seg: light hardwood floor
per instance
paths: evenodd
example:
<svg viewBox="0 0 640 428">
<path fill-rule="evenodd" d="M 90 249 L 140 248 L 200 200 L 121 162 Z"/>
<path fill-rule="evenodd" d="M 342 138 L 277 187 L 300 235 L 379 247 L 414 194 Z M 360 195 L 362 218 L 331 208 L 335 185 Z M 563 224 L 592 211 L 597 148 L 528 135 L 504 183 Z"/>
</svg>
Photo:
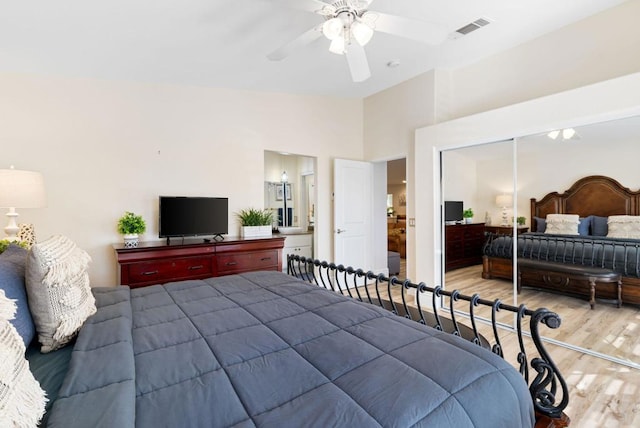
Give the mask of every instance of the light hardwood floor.
<svg viewBox="0 0 640 428">
<path fill-rule="evenodd" d="M 547 344 L 547 349 L 567 382 L 571 394 L 566 412 L 571 419 L 571 427 L 608 427 L 615 428 L 640 427 L 640 370 L 634 369 L 557 345 Z M 518 297 L 520 303 L 524 303 L 530 308 L 546 307 L 557 312 L 562 318 L 562 326 L 557 330 L 546 330 L 544 334 L 553 338 L 608 353 L 640 363 L 640 308 L 626 305 L 619 309 L 609 302 L 596 302 L 595 310 L 591 310 L 587 301 L 579 298 L 558 295 L 525 288 Z M 510 282 L 499 280 L 483 280 L 480 275 L 481 265 L 448 272 L 445 279 L 448 289 L 459 289 L 462 293 L 470 295 L 476 293 L 489 300 L 499 298 L 507 300 L 510 295 Z M 507 360 L 516 365 L 510 356 L 517 354 L 517 335 L 505 332 L 501 337 Z M 480 325 L 479 329 L 487 337 L 492 336 L 489 327 Z M 401 263 L 401 273 L 398 278 L 405 278 L 405 263 Z M 400 301 L 399 292 L 395 292 L 394 299 Z M 504 313 L 501 318 L 506 321 L 510 315 Z"/>
</svg>

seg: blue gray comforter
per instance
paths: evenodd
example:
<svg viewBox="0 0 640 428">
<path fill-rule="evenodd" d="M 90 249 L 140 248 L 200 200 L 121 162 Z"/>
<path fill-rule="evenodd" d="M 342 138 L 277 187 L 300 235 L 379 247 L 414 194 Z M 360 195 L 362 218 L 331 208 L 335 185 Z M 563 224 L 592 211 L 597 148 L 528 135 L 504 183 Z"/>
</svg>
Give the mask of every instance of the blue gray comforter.
<svg viewBox="0 0 640 428">
<path fill-rule="evenodd" d="M 533 425 L 533 405 L 525 382 L 514 368 L 497 356 L 462 339 L 297 280 L 279 272 L 260 272 L 132 289 L 125 287 L 95 289 L 98 312 L 86 322 L 77 339 L 68 373 L 48 420 L 48 426 L 57 427 L 333 427 L 418 426 L 441 427 L 529 427 Z"/>
</svg>

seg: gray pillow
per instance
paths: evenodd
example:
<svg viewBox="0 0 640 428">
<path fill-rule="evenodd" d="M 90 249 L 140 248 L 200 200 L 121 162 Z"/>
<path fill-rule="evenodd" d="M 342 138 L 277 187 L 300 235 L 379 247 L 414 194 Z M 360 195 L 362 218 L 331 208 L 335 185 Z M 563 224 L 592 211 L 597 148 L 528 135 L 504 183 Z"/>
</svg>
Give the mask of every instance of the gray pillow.
<svg viewBox="0 0 640 428">
<path fill-rule="evenodd" d="M 546 229 L 546 220 L 543 218 L 538 217 L 534 217 L 534 221 L 536 222 L 536 232 L 540 233 L 544 233 Z"/>
<path fill-rule="evenodd" d="M 591 216 L 589 216 L 584 218 L 580 217 L 580 222 L 578 226 L 578 231 L 579 235 L 583 236 L 587 236 L 590 234 Z"/>
<path fill-rule="evenodd" d="M 608 232 L 608 218 L 599 216 L 591 215 L 591 235 L 596 236 L 607 236 Z"/>
<path fill-rule="evenodd" d="M 77 333 L 87 318 L 96 312 L 95 300 L 90 288 L 87 269 L 90 259 L 89 255 L 64 236 L 58 235 L 32 246 L 27 261 L 26 282 L 29 305 L 43 353 L 50 352 L 66 345 Z"/>
</svg>

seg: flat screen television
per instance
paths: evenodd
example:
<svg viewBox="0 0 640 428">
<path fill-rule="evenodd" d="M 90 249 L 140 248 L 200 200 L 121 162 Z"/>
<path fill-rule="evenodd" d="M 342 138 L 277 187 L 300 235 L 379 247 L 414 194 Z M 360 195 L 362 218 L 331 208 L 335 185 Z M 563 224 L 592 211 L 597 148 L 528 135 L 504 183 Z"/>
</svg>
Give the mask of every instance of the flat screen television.
<svg viewBox="0 0 640 428">
<path fill-rule="evenodd" d="M 444 201 L 444 208 L 445 222 L 458 222 L 463 220 L 463 201 Z"/>
<path fill-rule="evenodd" d="M 211 197 L 159 196 L 159 234 L 160 238 L 195 236 L 220 236 L 228 233 L 228 198 Z"/>
</svg>

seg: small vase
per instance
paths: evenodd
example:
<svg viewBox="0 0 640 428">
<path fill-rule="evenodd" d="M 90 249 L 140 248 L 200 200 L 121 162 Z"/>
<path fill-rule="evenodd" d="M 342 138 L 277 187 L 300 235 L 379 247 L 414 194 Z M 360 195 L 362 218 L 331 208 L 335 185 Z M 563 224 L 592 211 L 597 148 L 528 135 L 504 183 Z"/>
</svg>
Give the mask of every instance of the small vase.
<svg viewBox="0 0 640 428">
<path fill-rule="evenodd" d="M 138 234 L 125 234 L 123 235 L 124 239 L 124 244 L 126 248 L 134 248 L 138 246 Z"/>
<path fill-rule="evenodd" d="M 473 220 L 472 218 L 465 218 L 465 223 L 467 224 L 471 224 Z"/>
</svg>

